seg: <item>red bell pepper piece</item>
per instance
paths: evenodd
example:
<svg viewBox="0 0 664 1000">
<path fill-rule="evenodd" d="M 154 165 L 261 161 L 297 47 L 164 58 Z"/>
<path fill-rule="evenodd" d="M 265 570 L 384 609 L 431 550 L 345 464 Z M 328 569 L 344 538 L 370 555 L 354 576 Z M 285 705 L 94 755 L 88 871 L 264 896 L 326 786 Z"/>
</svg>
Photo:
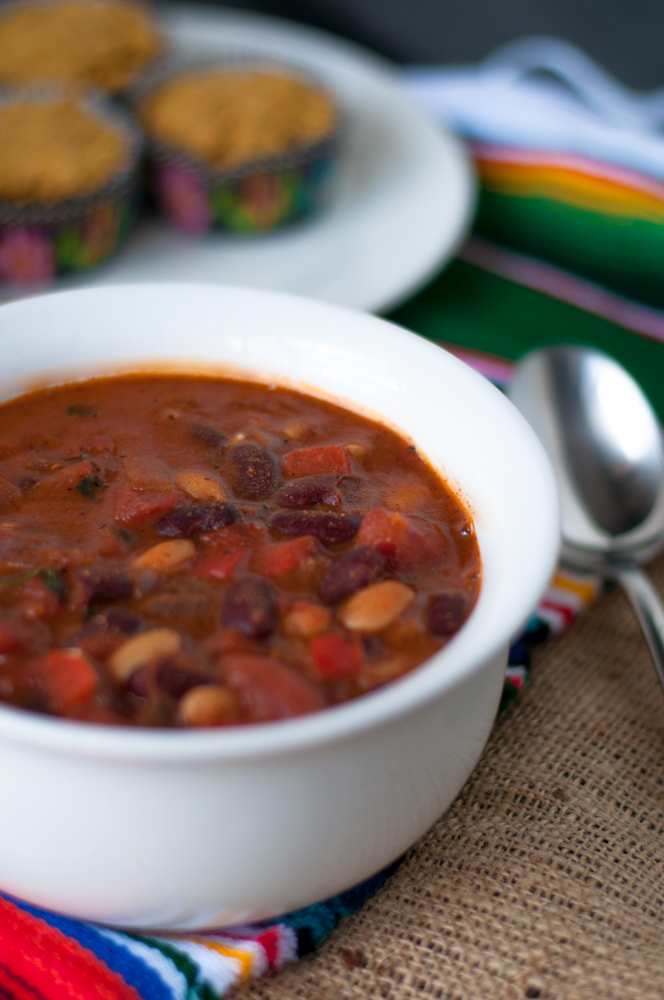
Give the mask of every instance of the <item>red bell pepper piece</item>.
<svg viewBox="0 0 664 1000">
<path fill-rule="evenodd" d="M 46 654 L 40 663 L 41 683 L 54 711 L 59 713 L 71 710 L 89 699 L 93 694 L 97 686 L 98 677 L 91 663 L 79 649 L 55 649 Z"/>
<path fill-rule="evenodd" d="M 283 469 L 285 474 L 292 478 L 329 473 L 344 475 L 350 474 L 352 468 L 350 456 L 346 448 L 341 445 L 328 445 L 295 450 L 285 455 L 283 461 Z"/>
<path fill-rule="evenodd" d="M 309 649 L 321 678 L 326 680 L 340 677 L 356 675 L 366 666 L 367 660 L 363 642 L 360 636 L 356 633 L 332 632 L 313 637 L 309 644 Z"/>
</svg>

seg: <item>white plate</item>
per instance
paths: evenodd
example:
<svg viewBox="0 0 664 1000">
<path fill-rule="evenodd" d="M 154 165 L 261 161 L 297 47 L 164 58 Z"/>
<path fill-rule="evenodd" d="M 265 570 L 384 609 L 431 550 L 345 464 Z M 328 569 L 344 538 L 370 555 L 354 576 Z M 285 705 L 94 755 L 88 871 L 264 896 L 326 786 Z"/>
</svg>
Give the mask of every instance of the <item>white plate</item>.
<svg viewBox="0 0 664 1000">
<path fill-rule="evenodd" d="M 215 234 L 203 239 L 186 238 L 162 222 L 143 221 L 124 249 L 104 268 L 88 276 L 58 281 L 58 287 L 154 281 L 221 283 L 285 291 L 341 305 L 379 312 L 395 305 L 420 287 L 454 252 L 468 229 L 475 200 L 474 174 L 460 142 L 429 120 L 401 94 L 396 75 L 387 63 L 363 49 L 319 31 L 272 18 L 205 7 L 170 5 L 163 9 L 167 31 L 177 52 L 218 55 L 237 48 L 274 56 L 306 66 L 328 82 L 349 114 L 349 135 L 336 194 L 325 214 L 299 227 L 265 236 L 243 237 Z"/>
</svg>

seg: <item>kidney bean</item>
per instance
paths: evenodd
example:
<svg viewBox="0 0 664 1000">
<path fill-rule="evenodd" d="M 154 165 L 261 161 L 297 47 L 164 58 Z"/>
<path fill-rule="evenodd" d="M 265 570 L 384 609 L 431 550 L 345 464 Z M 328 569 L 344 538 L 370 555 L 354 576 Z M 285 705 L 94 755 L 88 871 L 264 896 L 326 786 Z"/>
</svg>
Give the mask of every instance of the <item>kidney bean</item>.
<svg viewBox="0 0 664 1000">
<path fill-rule="evenodd" d="M 198 686 L 209 684 L 211 679 L 199 671 L 189 668 L 174 658 L 167 658 L 160 661 L 157 667 L 155 677 L 157 685 L 168 695 L 178 700 L 188 691 Z"/>
<path fill-rule="evenodd" d="M 313 476 L 305 477 L 291 481 L 281 488 L 276 497 L 276 501 L 280 506 L 290 508 L 297 508 L 320 503 L 338 507 L 342 500 L 341 492 L 336 488 L 338 476 L 331 474 Z"/>
<path fill-rule="evenodd" d="M 278 475 L 276 463 L 272 455 L 264 448 L 254 443 L 246 442 L 235 446 L 230 450 L 235 469 L 235 490 L 241 497 L 251 500 L 260 500 L 269 497 L 276 488 Z"/>
<path fill-rule="evenodd" d="M 463 592 L 451 590 L 439 594 L 431 603 L 428 615 L 428 626 L 431 632 L 440 637 L 450 636 L 458 630 L 470 611 L 468 599 Z"/>
<path fill-rule="evenodd" d="M 325 603 L 334 604 L 362 588 L 374 582 L 385 570 L 387 566 L 387 559 L 379 550 L 371 546 L 362 546 L 345 554 L 335 562 L 322 580 L 319 591 L 319 596 Z"/>
<path fill-rule="evenodd" d="M 325 543 L 332 544 L 350 540 L 358 531 L 362 521 L 361 516 L 344 512 L 306 511 L 290 511 L 276 514 L 271 520 L 270 526 L 281 533 L 289 536 L 312 535 Z"/>
<path fill-rule="evenodd" d="M 126 683 L 126 691 L 138 698 L 147 699 L 149 694 L 148 675 L 145 667 L 141 666 L 132 673 Z"/>
<path fill-rule="evenodd" d="M 129 576 L 117 567 L 107 566 L 94 566 L 80 569 L 78 574 L 88 591 L 88 603 L 95 604 L 107 603 L 131 597 L 133 592 L 133 584 Z"/>
<path fill-rule="evenodd" d="M 216 450 L 222 450 L 224 446 L 225 436 L 215 428 L 208 424 L 192 424 L 189 429 L 191 436 L 195 439 L 203 443 Z"/>
<path fill-rule="evenodd" d="M 86 622 L 76 634 L 75 639 L 80 640 L 92 635 L 102 634 L 107 631 L 112 630 L 129 637 L 139 631 L 142 625 L 141 619 L 126 607 L 107 608 L 105 612 L 95 615 Z"/>
<path fill-rule="evenodd" d="M 153 529 L 157 535 L 168 538 L 187 537 L 198 531 L 212 531 L 226 526 L 237 520 L 238 516 L 236 509 L 229 504 L 217 501 L 211 501 L 192 505 L 182 505 L 175 508 L 162 517 L 153 525 Z"/>
<path fill-rule="evenodd" d="M 277 622 L 274 591 L 268 581 L 259 576 L 247 574 L 235 582 L 226 593 L 221 607 L 221 619 L 225 625 L 238 631 L 243 635 L 250 638 L 264 638 L 272 633 Z"/>
</svg>

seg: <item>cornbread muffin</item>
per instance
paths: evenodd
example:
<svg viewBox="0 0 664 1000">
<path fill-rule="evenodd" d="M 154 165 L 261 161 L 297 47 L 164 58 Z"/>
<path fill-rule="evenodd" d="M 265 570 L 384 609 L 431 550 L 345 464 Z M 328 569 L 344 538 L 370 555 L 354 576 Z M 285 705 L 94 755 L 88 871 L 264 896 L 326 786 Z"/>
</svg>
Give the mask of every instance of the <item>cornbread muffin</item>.
<svg viewBox="0 0 664 1000">
<path fill-rule="evenodd" d="M 128 232 L 137 206 L 139 156 L 142 142 L 140 131 L 128 114 L 100 98 L 77 97 L 56 87 L 41 87 L 0 95 L 0 281 L 23 286 L 45 286 L 58 274 L 84 271 L 102 261 L 115 251 Z"/>
<path fill-rule="evenodd" d="M 290 67 L 244 59 L 231 64 L 216 64 L 163 72 L 142 90 L 137 99 L 138 113 L 148 135 L 152 156 L 155 188 L 164 213 L 181 229 L 193 235 L 213 228 L 248 233 L 265 231 L 294 221 L 321 209 L 329 195 L 341 138 L 341 116 L 335 101 L 320 85 Z"/>
<path fill-rule="evenodd" d="M 0 104 L 0 198 L 23 204 L 33 202 L 53 204 L 64 199 L 85 195 L 102 187 L 119 171 L 127 157 L 126 145 L 117 132 L 91 115 L 89 111 L 73 98 L 60 98 L 44 102 L 24 101 L 19 100 Z"/>
<path fill-rule="evenodd" d="M 295 148 L 311 147 L 331 134 L 336 126 L 338 115 L 334 104 L 326 94 L 295 78 L 268 72 L 225 72 L 207 70 L 170 79 L 158 86 L 145 102 L 142 119 L 148 133 L 154 139 L 197 158 L 220 172 L 249 163 L 281 155 Z"/>
<path fill-rule="evenodd" d="M 8 7 L 0 16 L 0 82 L 15 85 L 27 84 L 45 80 L 96 87 L 103 92 L 114 94 L 133 84 L 147 65 L 161 53 L 163 45 L 159 32 L 142 8 L 128 0 L 29 0 Z"/>
</svg>

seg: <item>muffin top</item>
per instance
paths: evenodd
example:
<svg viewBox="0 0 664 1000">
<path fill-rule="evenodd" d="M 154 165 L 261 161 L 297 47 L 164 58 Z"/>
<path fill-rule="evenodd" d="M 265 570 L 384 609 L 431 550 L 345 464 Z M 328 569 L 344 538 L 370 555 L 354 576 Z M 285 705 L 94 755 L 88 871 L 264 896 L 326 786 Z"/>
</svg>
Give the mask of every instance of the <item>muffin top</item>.
<svg viewBox="0 0 664 1000">
<path fill-rule="evenodd" d="M 98 119 L 79 102 L 71 97 L 42 102 L 18 99 L 0 104 L 0 199 L 21 203 L 54 203 L 68 198 L 86 195 L 100 189 L 125 167 L 128 152 L 126 144 L 118 132 Z"/>
<path fill-rule="evenodd" d="M 226 170 L 246 163 L 280 155 L 292 149 L 311 146 L 330 135 L 337 125 L 338 115 L 334 103 L 324 92 L 293 77 L 274 72 L 208 70 L 177 75 L 158 85 L 145 100 L 141 113 L 143 123 L 152 138 L 174 149 L 194 157 L 217 169 Z"/>
<path fill-rule="evenodd" d="M 126 0 L 43 0 L 39 2 L 19 4 L 11 7 L 0 16 L 0 82 L 22 84 L 46 79 L 97 87 L 106 93 L 114 93 L 133 83 L 141 70 L 160 53 L 162 46 L 160 35 L 146 14 L 136 5 Z"/>
</svg>

